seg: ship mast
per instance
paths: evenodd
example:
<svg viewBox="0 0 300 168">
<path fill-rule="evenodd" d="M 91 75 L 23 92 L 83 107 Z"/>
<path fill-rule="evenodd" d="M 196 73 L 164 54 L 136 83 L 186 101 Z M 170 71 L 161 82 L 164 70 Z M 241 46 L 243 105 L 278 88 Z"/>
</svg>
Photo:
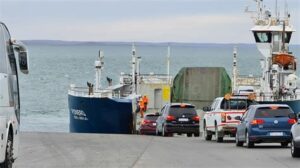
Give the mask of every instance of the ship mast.
<svg viewBox="0 0 300 168">
<path fill-rule="evenodd" d="M 136 68 L 137 70 L 137 61 L 136 52 L 135 45 L 133 42 L 132 47 L 132 93 L 135 94 L 136 94 L 137 90 L 136 82 L 137 78 L 136 80 L 137 71 Z"/>
<path fill-rule="evenodd" d="M 101 75 L 104 63 L 104 56 L 103 51 L 99 50 L 99 60 L 96 60 L 95 63 L 96 76 L 95 81 L 95 88 L 96 92 L 99 91 L 100 91 L 101 87 Z"/>
<path fill-rule="evenodd" d="M 170 53 L 171 55 L 170 45 L 168 45 L 167 54 L 167 74 L 168 82 L 170 82 Z"/>
<path fill-rule="evenodd" d="M 233 66 L 232 79 L 233 79 L 232 83 L 233 91 L 237 90 L 236 89 L 236 82 L 238 74 L 237 67 L 237 47 L 235 46 L 233 50 Z"/>
</svg>

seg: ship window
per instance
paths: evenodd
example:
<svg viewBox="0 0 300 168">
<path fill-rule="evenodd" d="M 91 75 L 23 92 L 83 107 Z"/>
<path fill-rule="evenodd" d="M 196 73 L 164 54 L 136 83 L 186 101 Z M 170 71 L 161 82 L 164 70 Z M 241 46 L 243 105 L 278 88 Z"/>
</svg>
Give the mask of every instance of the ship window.
<svg viewBox="0 0 300 168">
<path fill-rule="evenodd" d="M 291 38 L 292 32 L 286 32 L 285 35 L 285 43 L 289 43 Z"/>
<path fill-rule="evenodd" d="M 271 43 L 271 36 L 272 38 L 271 32 L 253 32 L 254 34 L 255 39 L 257 43 Z"/>
<path fill-rule="evenodd" d="M 0 73 L 7 73 L 7 66 L 6 51 L 6 44 L 5 42 L 3 28 L 1 24 L 0 27 Z"/>
</svg>

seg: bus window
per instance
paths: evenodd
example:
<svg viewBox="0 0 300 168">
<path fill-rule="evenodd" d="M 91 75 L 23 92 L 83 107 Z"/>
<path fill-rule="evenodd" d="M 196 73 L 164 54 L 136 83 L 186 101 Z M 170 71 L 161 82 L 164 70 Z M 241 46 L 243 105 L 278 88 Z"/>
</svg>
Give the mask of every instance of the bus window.
<svg viewBox="0 0 300 168">
<path fill-rule="evenodd" d="M 17 68 L 16 61 L 14 53 L 13 47 L 10 41 L 10 36 L 8 30 L 5 28 L 3 28 L 3 32 L 4 36 L 5 46 L 8 58 L 8 65 L 7 63 L 8 68 L 9 82 L 10 87 L 9 92 L 9 101 L 11 106 L 15 107 L 15 111 L 17 119 L 20 123 L 20 112 L 19 107 L 20 109 L 19 102 L 19 92 L 18 83 Z"/>
<path fill-rule="evenodd" d="M 14 52 L 13 47 L 11 44 L 10 40 L 10 36 L 7 30 L 5 28 L 4 30 L 4 37 L 6 45 L 6 48 L 9 60 L 8 69 L 8 73 L 13 75 L 17 75 L 17 72 L 16 61 Z"/>
<path fill-rule="evenodd" d="M 7 61 L 5 43 L 5 39 L 4 34 L 3 27 L 0 23 L 0 73 L 4 73 L 7 74 Z"/>
</svg>

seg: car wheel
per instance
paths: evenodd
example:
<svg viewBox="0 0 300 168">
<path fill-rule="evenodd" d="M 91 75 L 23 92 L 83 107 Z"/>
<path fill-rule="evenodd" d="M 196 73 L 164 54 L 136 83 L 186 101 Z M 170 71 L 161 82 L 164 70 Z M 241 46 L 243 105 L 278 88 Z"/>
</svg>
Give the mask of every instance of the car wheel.
<svg viewBox="0 0 300 168">
<path fill-rule="evenodd" d="M 187 137 L 192 137 L 192 133 L 187 133 Z"/>
<path fill-rule="evenodd" d="M 245 138 L 246 142 L 245 143 L 247 148 L 251 148 L 254 147 L 254 142 L 251 142 L 249 139 L 249 135 L 247 131 L 246 133 L 246 137 Z"/>
<path fill-rule="evenodd" d="M 291 142 L 291 153 L 292 157 L 300 157 L 300 148 L 295 147 L 295 143 L 293 139 Z"/>
<path fill-rule="evenodd" d="M 236 134 L 235 136 L 236 146 L 239 147 L 243 146 L 243 142 L 241 141 L 239 141 L 237 133 Z"/>
<path fill-rule="evenodd" d="M 194 133 L 194 137 L 199 137 L 200 135 L 200 133 Z"/>
<path fill-rule="evenodd" d="M 217 128 L 217 125 L 215 125 L 215 133 L 216 141 L 219 142 L 223 142 L 223 137 L 220 137 L 219 132 Z"/>
<path fill-rule="evenodd" d="M 14 161 L 13 156 L 13 138 L 11 134 L 9 132 L 7 143 L 6 150 L 5 159 L 3 163 L 2 162 L 1 167 L 8 168 L 12 168 L 12 165 Z"/>
<path fill-rule="evenodd" d="M 212 138 L 212 134 L 209 134 L 205 123 L 204 124 L 204 131 L 203 132 L 205 140 L 210 141 Z"/>
<path fill-rule="evenodd" d="M 156 135 L 158 136 L 162 135 L 161 134 L 158 129 L 157 127 L 156 130 Z"/>
<path fill-rule="evenodd" d="M 169 135 L 166 133 L 166 129 L 164 125 L 162 128 L 162 136 L 166 137 L 167 136 Z"/>
<path fill-rule="evenodd" d="M 286 148 L 287 147 L 289 142 L 281 142 L 281 147 Z"/>
</svg>

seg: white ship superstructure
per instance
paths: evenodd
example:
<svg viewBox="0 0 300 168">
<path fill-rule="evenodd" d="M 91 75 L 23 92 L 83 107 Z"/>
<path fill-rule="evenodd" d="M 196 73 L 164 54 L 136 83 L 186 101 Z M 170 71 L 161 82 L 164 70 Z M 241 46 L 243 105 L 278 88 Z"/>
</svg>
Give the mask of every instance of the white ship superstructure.
<svg viewBox="0 0 300 168">
<path fill-rule="evenodd" d="M 267 10 L 262 0 L 255 0 L 257 5 L 257 10 L 251 12 L 253 16 L 254 26 L 251 30 L 253 33 L 256 43 L 257 47 L 259 51 L 263 57 L 260 62 L 261 66 L 261 72 L 262 72 L 259 83 L 259 87 L 257 84 L 257 78 L 253 78 L 253 82 L 256 83 L 256 96 L 258 101 L 277 101 L 298 100 L 300 97 L 299 93 L 300 91 L 297 87 L 297 82 L 296 67 L 297 61 L 293 53 L 289 51 L 289 45 L 292 35 L 295 30 L 290 23 L 290 15 L 287 9 L 287 4 L 285 5 L 285 9 L 284 16 L 280 18 L 277 5 L 273 16 L 270 10 Z M 242 79 L 237 77 L 237 79 L 232 82 L 236 85 L 239 85 L 239 82 L 244 82 L 247 78 Z M 233 76 L 236 76 L 236 71 L 234 70 Z M 249 12 L 247 8 L 247 12 Z"/>
</svg>

